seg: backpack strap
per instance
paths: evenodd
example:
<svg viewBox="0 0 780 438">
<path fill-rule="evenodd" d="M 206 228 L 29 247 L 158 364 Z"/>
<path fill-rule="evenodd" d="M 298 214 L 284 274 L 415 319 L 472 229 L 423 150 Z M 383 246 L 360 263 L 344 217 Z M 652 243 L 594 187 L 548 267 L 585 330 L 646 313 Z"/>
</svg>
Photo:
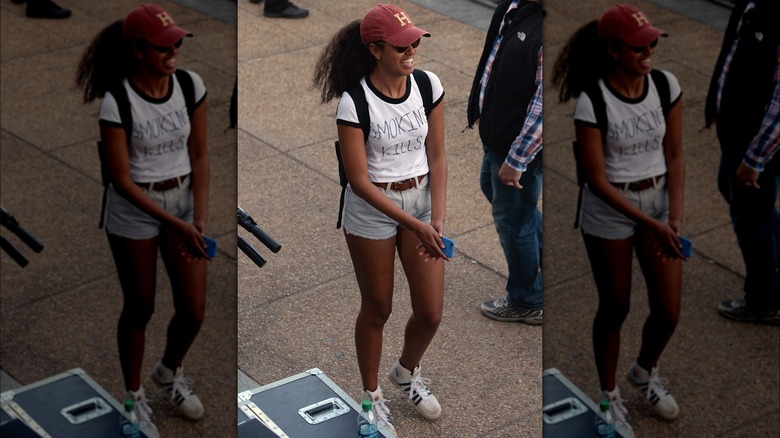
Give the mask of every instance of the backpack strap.
<svg viewBox="0 0 780 438">
<path fill-rule="evenodd" d="M 432 85 L 429 76 L 423 70 L 413 69 L 413 75 L 418 86 L 419 87 L 425 110 L 427 116 L 431 114 L 433 104 Z"/>
<path fill-rule="evenodd" d="M 122 81 L 114 86 L 109 90 L 116 103 L 121 123 L 126 134 L 126 141 L 129 146 L 133 132 L 132 115 L 127 91 Z M 104 219 L 107 202 L 107 190 L 111 181 L 110 174 L 108 167 L 105 163 L 105 146 L 102 141 L 97 141 L 97 148 L 100 162 L 101 176 L 102 183 L 104 188 L 103 192 L 100 212 L 101 212 L 98 228 L 102 229 L 104 225 Z"/>
<path fill-rule="evenodd" d="M 195 110 L 195 93 L 193 81 L 191 75 L 187 71 L 180 69 L 176 69 L 175 74 L 178 82 L 181 88 L 190 120 Z"/>
<path fill-rule="evenodd" d="M 608 122 L 607 118 L 606 105 L 601 88 L 597 82 L 593 82 L 582 91 L 588 96 L 591 101 L 598 128 L 601 133 L 602 143 L 606 142 L 606 138 L 608 131 Z M 572 144 L 576 167 L 576 175 L 579 188 L 576 213 L 574 227 L 576 230 L 579 226 L 582 207 L 583 192 L 585 181 L 584 170 L 581 163 L 579 145 L 575 140 Z"/>
<path fill-rule="evenodd" d="M 650 74 L 658 92 L 661 103 L 663 113 L 665 120 L 668 116 L 671 105 L 670 87 L 667 76 L 660 70 L 653 69 Z"/>
<path fill-rule="evenodd" d="M 352 99 L 355 106 L 359 124 L 363 133 L 364 141 L 367 141 L 370 130 L 370 120 L 368 104 L 362 85 L 358 82 L 346 91 Z M 341 153 L 339 141 L 335 141 L 335 150 L 337 158 L 340 184 L 342 188 L 340 197 L 338 218 L 336 229 L 341 228 L 342 222 L 342 215 L 345 199 L 346 187 L 348 183 Z"/>
</svg>

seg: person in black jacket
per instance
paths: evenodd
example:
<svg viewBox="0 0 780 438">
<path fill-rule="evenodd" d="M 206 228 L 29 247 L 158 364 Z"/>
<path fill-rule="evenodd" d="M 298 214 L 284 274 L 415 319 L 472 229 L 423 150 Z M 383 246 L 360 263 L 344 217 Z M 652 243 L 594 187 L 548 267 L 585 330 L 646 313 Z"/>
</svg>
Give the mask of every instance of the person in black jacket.
<svg viewBox="0 0 780 438">
<path fill-rule="evenodd" d="M 482 313 L 491 319 L 532 324 L 542 324 L 542 279 L 541 272 L 542 216 L 537 206 L 542 188 L 542 22 L 543 10 L 539 0 L 504 0 L 498 5 L 489 28 L 483 53 L 476 72 L 468 104 L 468 126 L 478 123 L 484 153 L 480 181 L 481 189 L 491 204 L 494 221 L 508 266 L 509 276 L 506 287 L 506 296 L 484 302 L 481 306 Z"/>
<path fill-rule="evenodd" d="M 718 178 L 719 190 L 729 204 L 731 220 L 746 268 L 744 296 L 719 303 L 718 310 L 722 316 L 739 321 L 780 325 L 780 217 L 777 206 L 780 189 L 780 160 L 777 151 L 780 146 L 780 27 L 776 24 L 780 13 L 780 2 L 776 0 L 741 0 L 737 4 L 731 16 L 710 85 L 705 112 L 706 127 L 715 123 L 721 148 L 721 159 Z"/>
</svg>

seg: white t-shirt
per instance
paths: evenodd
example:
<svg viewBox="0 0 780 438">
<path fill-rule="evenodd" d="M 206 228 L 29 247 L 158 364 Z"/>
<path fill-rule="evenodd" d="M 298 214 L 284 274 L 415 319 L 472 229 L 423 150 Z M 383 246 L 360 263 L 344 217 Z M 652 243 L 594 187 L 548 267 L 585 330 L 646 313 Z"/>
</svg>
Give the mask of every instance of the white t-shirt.
<svg viewBox="0 0 780 438">
<path fill-rule="evenodd" d="M 187 143 L 191 129 L 184 96 L 175 75 L 171 75 L 171 84 L 168 95 L 160 99 L 156 99 L 146 96 L 127 80 L 123 82 L 130 103 L 133 125 L 131 143 L 128 147 L 131 178 L 137 182 L 154 182 L 187 174 L 191 172 Z M 102 101 L 99 112 L 99 120 L 101 124 L 123 127 L 115 99 L 108 91 Z M 201 78 L 194 72 L 188 71 L 193 80 L 196 106 L 202 102 L 206 94 L 206 90 Z"/>
<path fill-rule="evenodd" d="M 395 100 L 381 94 L 365 76 L 360 82 L 368 102 L 370 125 L 370 130 L 366 145 L 369 180 L 375 182 L 393 182 L 425 174 L 429 171 L 425 142 L 428 131 L 428 124 L 423 102 L 420 92 L 413 75 L 409 75 L 406 95 Z M 337 108 L 337 124 L 343 124 L 360 128 L 357 114 L 354 103 L 348 92 L 344 92 Z M 444 91 L 439 79 L 435 74 L 426 71 L 432 86 L 433 107 L 437 106 L 443 97 Z"/>
<path fill-rule="evenodd" d="M 666 173 L 666 166 L 663 148 L 663 141 L 666 131 L 666 124 L 661 105 L 661 101 L 651 75 L 647 75 L 644 95 L 634 99 L 629 99 L 619 95 L 601 79 L 598 83 L 605 100 L 608 124 L 608 131 L 604 148 L 606 176 L 609 181 L 618 183 L 636 181 Z M 574 120 L 597 126 L 596 118 L 591 100 L 586 93 L 581 93 L 575 107 Z M 673 106 L 681 96 L 681 88 L 675 76 L 663 70 L 669 82 L 670 100 Z"/>
</svg>

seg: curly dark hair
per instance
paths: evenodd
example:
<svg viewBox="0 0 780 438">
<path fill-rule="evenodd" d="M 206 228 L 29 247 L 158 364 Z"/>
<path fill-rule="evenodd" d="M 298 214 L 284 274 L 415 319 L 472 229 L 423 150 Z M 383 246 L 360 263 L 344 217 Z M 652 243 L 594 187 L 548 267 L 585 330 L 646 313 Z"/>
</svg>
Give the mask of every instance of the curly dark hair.
<svg viewBox="0 0 780 438">
<path fill-rule="evenodd" d="M 138 68 L 139 60 L 132 54 L 129 44 L 125 42 L 122 33 L 123 20 L 117 20 L 99 32 L 80 60 L 77 70 L 76 79 L 76 87 L 82 89 L 84 102 L 88 103 L 98 98 L 102 98 L 107 91 L 127 77 Z"/>
<path fill-rule="evenodd" d="M 559 88 L 559 102 L 565 102 L 574 97 L 578 97 L 581 92 L 590 84 L 607 75 L 615 66 L 615 62 L 609 55 L 607 48 L 608 43 L 598 39 L 598 20 L 593 20 L 580 28 L 572 35 L 556 60 L 553 69 L 552 83 L 554 87 Z"/>
<path fill-rule="evenodd" d="M 313 80 L 313 87 L 321 90 L 321 102 L 326 103 L 337 97 L 356 83 L 364 76 L 373 71 L 376 66 L 376 60 L 370 53 L 367 46 L 362 43 L 360 36 L 360 28 L 361 20 L 355 20 L 336 33 L 321 55 L 316 65 Z"/>
</svg>

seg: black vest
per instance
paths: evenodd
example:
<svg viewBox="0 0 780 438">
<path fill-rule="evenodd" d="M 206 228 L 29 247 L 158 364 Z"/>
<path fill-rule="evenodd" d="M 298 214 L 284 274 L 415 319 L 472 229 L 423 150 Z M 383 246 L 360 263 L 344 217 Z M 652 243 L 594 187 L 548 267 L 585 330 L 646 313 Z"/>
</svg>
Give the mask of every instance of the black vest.
<svg viewBox="0 0 780 438">
<path fill-rule="evenodd" d="M 470 127 L 478 117 L 481 141 L 489 148 L 503 154 L 508 153 L 510 146 L 520 133 L 525 119 L 528 106 L 537 88 L 535 82 L 538 54 L 542 44 L 542 5 L 538 3 L 521 1 L 518 7 L 505 17 L 510 1 L 506 0 L 496 8 L 487 37 L 483 54 L 476 72 L 468 105 L 468 123 Z M 478 105 L 480 82 L 487 58 L 498 33 L 498 29 L 502 19 L 506 22 L 503 31 L 503 39 L 494 60 L 485 93 L 482 114 L 479 114 Z"/>
<path fill-rule="evenodd" d="M 766 109 L 774 91 L 774 74 L 777 61 L 777 51 L 780 44 L 780 0 L 757 0 L 754 8 L 745 13 L 739 33 L 740 40 L 734 53 L 723 88 L 719 112 L 716 107 L 718 86 L 717 82 L 722 73 L 727 53 L 737 35 L 736 28 L 747 2 L 742 0 L 736 6 L 728 24 L 720 54 L 711 82 L 705 110 L 705 120 L 708 127 L 717 117 L 716 128 L 723 152 L 734 156 L 743 156 L 749 144 L 760 128 Z"/>
</svg>

